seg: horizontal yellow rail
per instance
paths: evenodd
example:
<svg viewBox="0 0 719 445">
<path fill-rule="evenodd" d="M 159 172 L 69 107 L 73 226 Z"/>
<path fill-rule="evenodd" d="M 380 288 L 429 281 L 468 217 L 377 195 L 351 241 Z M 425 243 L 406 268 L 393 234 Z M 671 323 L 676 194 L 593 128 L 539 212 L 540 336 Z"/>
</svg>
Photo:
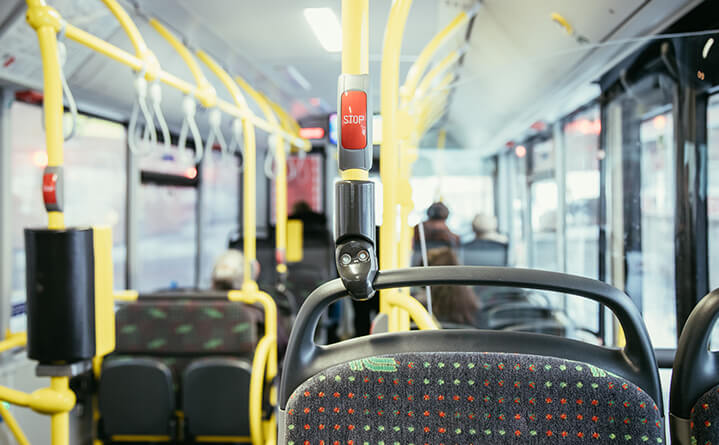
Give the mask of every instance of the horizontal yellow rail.
<svg viewBox="0 0 719 445">
<path fill-rule="evenodd" d="M 85 31 L 71 24 L 65 23 L 65 35 L 70 39 L 127 66 L 136 71 L 146 70 L 146 75 L 150 80 L 154 76 L 167 85 L 185 94 L 192 95 L 202 102 L 205 92 L 191 83 L 180 78 L 158 67 L 154 73 L 143 58 L 132 54 Z M 280 134 L 294 145 L 308 149 L 310 145 L 309 141 L 298 137 L 283 130 L 280 126 L 271 124 L 255 115 L 248 109 L 242 109 L 228 102 L 218 98 L 215 105 L 222 111 L 229 115 L 249 121 L 255 126 L 269 133 Z M 60 14 L 53 8 L 44 4 L 41 0 L 36 0 L 40 6 L 36 6 L 43 12 L 36 12 L 31 23 L 34 27 L 45 26 L 51 26 L 57 33 L 61 30 L 63 23 Z"/>
<path fill-rule="evenodd" d="M 0 341 L 0 352 L 3 352 L 13 348 L 26 346 L 27 340 L 27 334 L 24 332 L 20 332 L 16 333 L 12 333 L 8 334 L 4 340 Z"/>
</svg>

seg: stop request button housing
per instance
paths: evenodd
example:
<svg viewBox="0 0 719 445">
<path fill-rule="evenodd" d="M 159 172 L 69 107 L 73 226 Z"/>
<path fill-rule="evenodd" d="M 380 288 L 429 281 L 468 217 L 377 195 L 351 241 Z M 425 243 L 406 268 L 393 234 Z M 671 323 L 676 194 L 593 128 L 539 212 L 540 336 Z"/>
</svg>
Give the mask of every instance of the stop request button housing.
<svg viewBox="0 0 719 445">
<path fill-rule="evenodd" d="M 357 169 L 370 170 L 372 163 L 372 116 L 371 95 L 368 94 L 370 81 L 369 76 L 365 74 L 358 75 L 342 74 L 339 79 L 338 86 L 338 108 L 340 112 L 338 129 L 339 157 L 339 170 Z"/>
</svg>

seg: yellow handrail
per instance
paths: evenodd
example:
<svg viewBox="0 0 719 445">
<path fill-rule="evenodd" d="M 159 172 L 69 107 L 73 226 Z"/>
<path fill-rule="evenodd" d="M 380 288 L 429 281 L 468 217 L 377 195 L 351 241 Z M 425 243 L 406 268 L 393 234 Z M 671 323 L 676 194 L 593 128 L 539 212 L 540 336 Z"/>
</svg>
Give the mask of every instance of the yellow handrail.
<svg viewBox="0 0 719 445">
<path fill-rule="evenodd" d="M 215 106 L 217 99 L 215 90 L 205 76 L 197 62 L 192 55 L 189 49 L 156 19 L 151 17 L 149 23 L 173 48 L 180 56 L 186 64 L 190 70 L 197 86 L 197 90 L 196 95 L 199 101 L 204 107 L 209 108 Z"/>
<path fill-rule="evenodd" d="M 247 119 L 243 121 L 244 161 L 245 168 L 243 176 L 243 245 L 245 261 L 244 266 L 244 278 L 243 289 L 250 293 L 259 289 L 253 279 L 252 266 L 256 259 L 256 198 L 253 192 L 256 186 L 256 137 L 254 123 Z M 249 106 L 246 99 L 238 86 L 226 71 L 204 51 L 199 50 L 196 54 L 201 61 L 217 76 L 230 93 L 236 105 L 242 110 L 249 112 Z M 224 102 L 218 100 L 218 105 L 221 109 Z"/>
<path fill-rule="evenodd" d="M 407 103 L 414 95 L 416 89 L 422 75 L 428 66 L 432 58 L 441 46 L 448 40 L 470 20 L 476 14 L 477 10 L 476 8 L 471 11 L 459 13 L 456 17 L 425 46 L 415 62 L 409 70 L 404 84 L 401 91 L 403 102 Z"/>
<path fill-rule="evenodd" d="M 22 430 L 14 417 L 8 409 L 4 405 L 4 403 L 0 402 L 0 416 L 12 434 L 18 444 L 19 445 L 29 445 L 29 441 Z"/>
<path fill-rule="evenodd" d="M 451 52 L 440 61 L 437 65 L 432 68 L 422 80 L 416 91 L 414 96 L 420 98 L 424 97 L 427 93 L 432 84 L 439 76 L 443 74 L 455 64 L 458 62 L 461 56 L 464 51 L 456 50 Z"/>
<path fill-rule="evenodd" d="M 27 343 L 27 336 L 26 332 L 18 332 L 16 333 L 8 333 L 4 339 L 0 343 L 0 352 L 4 352 L 10 349 L 25 346 Z"/>
<path fill-rule="evenodd" d="M 421 303 L 414 298 L 407 298 L 406 296 L 402 296 L 399 292 L 395 292 L 386 297 L 386 303 L 392 308 L 397 308 L 406 311 L 414 322 L 416 323 L 418 328 L 422 330 L 427 330 L 438 329 L 437 325 Z M 393 323 L 391 318 L 389 323 Z M 397 321 L 394 321 L 394 323 L 401 323 Z M 397 328 L 402 326 L 397 324 Z"/>
<path fill-rule="evenodd" d="M 147 70 L 146 77 L 158 79 L 169 86 L 183 93 L 195 96 L 198 100 L 202 100 L 203 93 L 194 85 L 172 74 L 161 69 L 158 65 L 155 69 L 139 56 L 131 54 L 126 51 L 68 23 L 64 23 L 65 27 L 65 35 L 70 39 L 127 66 L 136 71 Z M 230 115 L 250 122 L 255 126 L 271 133 L 280 133 L 294 145 L 307 149 L 311 146 L 308 141 L 291 134 L 286 133 L 283 129 L 273 125 L 256 116 L 249 110 L 236 106 L 218 98 L 215 105 L 222 111 Z M 62 27 L 62 18 L 55 9 L 45 4 L 45 0 L 27 0 L 29 5 L 28 14 L 28 22 L 37 29 L 35 23 L 52 28 L 54 34 L 60 31 Z"/>
<path fill-rule="evenodd" d="M 267 445 L 275 440 L 272 436 L 272 432 L 276 433 L 276 420 L 274 415 L 267 421 L 262 420 L 262 392 L 265 382 L 272 382 L 276 377 L 278 368 L 277 343 L 277 310 L 274 300 L 267 294 L 261 291 L 247 292 L 243 286 L 243 290 L 233 290 L 228 292 L 228 300 L 237 301 L 252 305 L 258 303 L 262 305 L 265 315 L 265 330 L 263 338 L 258 342 L 252 364 L 252 372 L 250 384 L 250 427 L 253 445 Z M 276 388 L 272 387 L 270 391 L 270 401 L 274 406 L 277 397 Z"/>
<path fill-rule="evenodd" d="M 275 149 L 275 161 L 276 165 L 275 188 L 276 244 L 276 250 L 279 254 L 277 269 L 278 273 L 283 274 L 287 273 L 287 267 L 284 261 L 284 255 L 286 251 L 287 209 L 287 165 L 284 147 L 284 140 L 281 135 L 277 135 L 277 139 L 275 142 L 275 147 L 268 147 L 268 150 Z M 250 86 L 244 79 L 239 76 L 235 76 L 235 80 L 240 87 L 248 93 L 259 106 L 265 117 L 271 124 L 280 126 L 289 131 L 286 127 L 284 122 L 280 121 L 273 110 L 269 100 L 263 95 Z"/>
<path fill-rule="evenodd" d="M 380 155 L 380 174 L 383 187 L 383 219 L 380 231 L 380 270 L 392 269 L 397 267 L 397 252 L 396 247 L 397 241 L 396 224 L 397 220 L 396 195 L 396 173 L 398 169 L 397 134 L 396 122 L 398 103 L 399 59 L 405 24 L 412 0 L 396 0 L 392 5 L 388 22 L 385 30 L 381 74 L 381 113 L 383 121 L 381 150 Z M 382 290 L 380 294 L 380 312 L 391 315 L 387 300 L 388 295 L 393 294 L 397 290 Z"/>
</svg>

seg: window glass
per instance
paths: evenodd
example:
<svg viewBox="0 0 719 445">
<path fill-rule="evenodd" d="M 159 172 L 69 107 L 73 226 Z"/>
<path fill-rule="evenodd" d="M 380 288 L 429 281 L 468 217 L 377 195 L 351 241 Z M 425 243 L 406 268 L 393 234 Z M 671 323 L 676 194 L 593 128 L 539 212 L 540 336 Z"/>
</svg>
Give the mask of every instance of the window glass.
<svg viewBox="0 0 719 445">
<path fill-rule="evenodd" d="M 203 161 L 201 178 L 203 190 L 203 214 L 201 266 L 199 287 L 204 288 L 210 288 L 212 270 L 216 258 L 227 249 L 230 233 L 238 229 L 239 221 L 239 183 L 240 173 L 238 159 L 234 156 L 223 157 L 221 153 L 213 151 L 209 159 Z"/>
<path fill-rule="evenodd" d="M 598 279 L 599 241 L 599 193 L 600 189 L 599 166 L 599 135 L 601 128 L 598 105 L 576 115 L 563 126 L 566 173 L 566 214 L 565 221 L 566 239 L 566 273 Z M 599 328 L 598 312 L 599 304 L 584 299 L 572 298 L 568 300 L 568 313 L 583 326 L 597 332 Z"/>
<path fill-rule="evenodd" d="M 655 347 L 676 347 L 676 327 L 674 223 L 674 172 L 673 129 L 672 112 L 669 111 L 643 120 L 640 125 L 641 159 L 641 234 L 642 256 L 642 306 L 648 329 Z"/>
<path fill-rule="evenodd" d="M 707 114 L 707 146 L 708 166 L 707 170 L 708 182 L 707 206 L 708 214 L 708 252 L 710 289 L 715 289 L 719 287 L 719 95 L 713 95 L 710 99 Z M 714 328 L 712 338 L 712 350 L 719 350 L 719 323 Z"/>
<path fill-rule="evenodd" d="M 471 240 L 474 236 L 471 225 L 473 218 L 480 213 L 494 215 L 494 174 L 495 162 L 473 150 L 447 150 L 428 149 L 420 151 L 419 157 L 413 168 L 412 176 L 410 180 L 414 208 L 409 217 L 410 224 L 415 225 L 426 218 L 426 209 L 434 202 L 441 199 L 451 211 L 447 223 L 450 229 L 465 241 Z"/>
<path fill-rule="evenodd" d="M 126 171 L 125 167 L 126 151 L 126 134 L 123 125 L 81 115 L 77 119 L 75 136 L 64 144 L 65 198 L 65 222 L 67 226 L 105 225 L 112 228 L 113 244 L 114 288 L 119 289 L 125 288 L 125 231 Z M 13 205 L 12 225 L 13 237 L 13 304 L 21 304 L 25 299 L 25 281 L 24 228 L 46 226 L 47 220 L 41 193 L 42 172 L 47 163 L 45 148 L 45 136 L 42 126 L 42 107 L 14 101 L 11 110 L 12 123 L 11 146 L 12 177 L 11 182 Z"/>
<path fill-rule="evenodd" d="M 518 267 L 528 267 L 527 248 L 527 213 L 528 209 L 527 184 L 527 166 L 526 149 L 523 145 L 515 148 L 514 153 L 510 155 L 514 166 L 514 194 L 512 206 L 512 232 L 509 263 Z"/>
<path fill-rule="evenodd" d="M 558 267 L 557 260 L 557 217 L 558 197 L 557 184 L 554 175 L 554 141 L 550 139 L 535 145 L 532 149 L 532 179 L 530 184 L 532 244 L 531 249 L 532 254 L 531 265 L 534 268 L 556 271 Z"/>
<path fill-rule="evenodd" d="M 160 185 L 150 183 L 141 185 L 139 192 L 140 224 L 138 240 L 139 265 L 138 291 L 149 292 L 161 289 L 191 287 L 195 284 L 196 239 L 196 217 L 197 189 L 193 187 L 183 187 Z"/>
</svg>

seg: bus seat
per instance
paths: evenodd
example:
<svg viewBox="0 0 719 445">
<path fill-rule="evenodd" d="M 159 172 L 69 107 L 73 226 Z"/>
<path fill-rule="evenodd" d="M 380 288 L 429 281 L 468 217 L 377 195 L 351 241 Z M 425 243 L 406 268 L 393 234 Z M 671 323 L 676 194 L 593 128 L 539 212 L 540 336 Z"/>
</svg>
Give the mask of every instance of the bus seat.
<svg viewBox="0 0 719 445">
<path fill-rule="evenodd" d="M 206 436 L 241 436 L 250 437 L 249 414 L 249 394 L 251 371 L 251 364 L 246 361 L 232 358 L 213 357 L 194 360 L 184 371 L 182 395 L 186 430 L 189 437 Z"/>
<path fill-rule="evenodd" d="M 473 266 L 508 266 L 508 244 L 492 240 L 476 239 L 471 242 L 463 244 L 461 247 L 462 256 L 464 265 Z"/>
<path fill-rule="evenodd" d="M 477 330 L 441 330 L 392 333 L 362 337 L 325 347 L 314 344 L 314 332 L 325 306 L 347 294 L 339 279 L 322 285 L 309 298 L 299 313 L 289 344 L 280 394 L 279 445 L 389 443 L 554 443 L 558 440 L 635 443 L 663 443 L 664 431 L 661 387 L 653 349 L 639 312 L 626 295 L 602 282 L 545 271 L 498 268 L 450 266 L 394 270 L 379 273 L 375 281 L 375 289 L 425 285 L 497 285 L 535 288 L 577 294 L 604 304 L 614 312 L 626 333 L 626 345 L 623 350 L 582 343 L 575 340 L 532 333 Z"/>
<path fill-rule="evenodd" d="M 101 418 L 101 435 L 109 440 L 117 436 L 166 436 L 168 441 L 174 438 L 174 422 L 175 400 L 173 378 L 170 368 L 159 361 L 147 358 L 126 358 L 108 360 L 104 363 L 99 384 L 98 401 Z"/>
<path fill-rule="evenodd" d="M 709 350 L 713 328 L 719 316 L 719 289 L 715 289 L 702 299 L 690 314 L 680 336 L 674 362 L 670 394 L 670 423 L 672 442 L 680 445 L 689 444 L 719 444 L 719 352 Z"/>
</svg>

